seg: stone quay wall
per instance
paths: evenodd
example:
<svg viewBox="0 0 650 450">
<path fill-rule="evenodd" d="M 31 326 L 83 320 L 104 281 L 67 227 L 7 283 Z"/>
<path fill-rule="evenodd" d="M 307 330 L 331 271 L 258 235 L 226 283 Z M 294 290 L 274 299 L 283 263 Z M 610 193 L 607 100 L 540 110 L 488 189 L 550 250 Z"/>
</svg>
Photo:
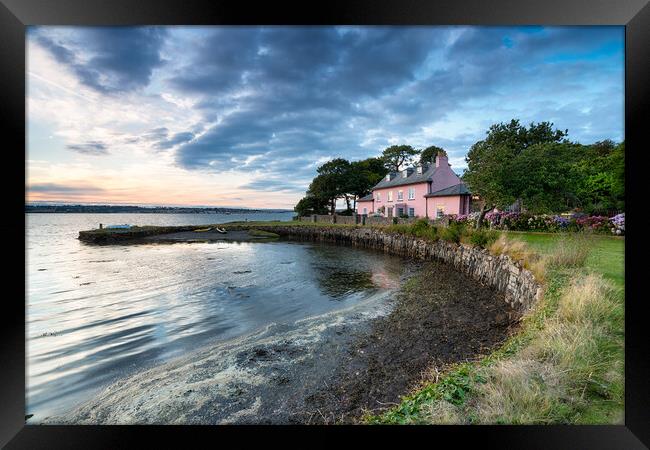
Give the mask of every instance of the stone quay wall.
<svg viewBox="0 0 650 450">
<path fill-rule="evenodd" d="M 488 250 L 463 244 L 456 244 L 441 240 L 431 241 L 410 236 L 386 232 L 380 229 L 362 227 L 277 226 L 255 226 L 256 229 L 263 229 L 293 239 L 329 242 L 379 250 L 396 255 L 424 260 L 439 260 L 451 265 L 481 283 L 495 288 L 504 295 L 507 302 L 514 308 L 528 310 L 542 295 L 542 286 L 535 279 L 532 273 L 506 255 L 491 255 Z"/>
<path fill-rule="evenodd" d="M 494 256 L 484 249 L 468 245 L 451 243 L 443 240 L 431 241 L 401 234 L 384 231 L 381 227 L 375 228 L 359 226 L 279 225 L 234 225 L 222 224 L 225 229 L 236 230 L 256 229 L 272 232 L 286 238 L 308 241 L 321 241 L 379 250 L 401 256 L 423 260 L 438 260 L 451 265 L 481 283 L 495 288 L 505 296 L 505 300 L 514 308 L 527 311 L 542 295 L 542 287 L 535 279 L 532 273 L 506 255 Z M 192 230 L 197 227 L 151 227 L 141 230 L 129 232 L 113 232 L 81 231 L 78 238 L 82 241 L 99 244 L 125 244 L 150 235 Z"/>
</svg>

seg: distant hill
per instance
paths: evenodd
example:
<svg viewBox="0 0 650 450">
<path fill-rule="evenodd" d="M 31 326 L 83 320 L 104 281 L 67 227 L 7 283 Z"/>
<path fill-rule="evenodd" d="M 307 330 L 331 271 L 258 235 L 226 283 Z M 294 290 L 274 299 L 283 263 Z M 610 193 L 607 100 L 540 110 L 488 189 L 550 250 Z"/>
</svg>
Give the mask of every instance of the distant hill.
<svg viewBox="0 0 650 450">
<path fill-rule="evenodd" d="M 286 212 L 290 212 L 292 210 L 272 209 L 253 209 L 222 207 L 149 207 L 122 205 L 83 205 L 79 204 L 75 205 L 71 204 L 25 204 L 25 213 L 139 213 L 162 214 L 226 214 L 230 213 L 235 214 Z"/>
</svg>

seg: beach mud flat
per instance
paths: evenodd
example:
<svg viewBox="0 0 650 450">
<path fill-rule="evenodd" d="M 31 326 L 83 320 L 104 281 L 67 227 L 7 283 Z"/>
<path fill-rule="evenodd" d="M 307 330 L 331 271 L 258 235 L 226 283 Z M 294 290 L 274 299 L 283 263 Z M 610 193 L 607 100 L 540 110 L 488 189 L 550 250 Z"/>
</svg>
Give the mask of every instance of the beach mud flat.
<svg viewBox="0 0 650 450">
<path fill-rule="evenodd" d="M 183 357 L 117 381 L 92 399 L 68 414 L 44 419 L 42 423 L 59 424 L 227 424 L 356 423 L 364 412 L 377 412 L 390 406 L 422 379 L 422 374 L 431 368 L 472 358 L 493 348 L 505 339 L 517 325 L 518 313 L 510 308 L 494 289 L 486 288 L 465 275 L 437 262 L 418 262 L 403 275 L 401 291 L 382 292 L 348 308 L 301 320 L 292 324 L 276 324 L 249 335 L 203 348 Z"/>
</svg>

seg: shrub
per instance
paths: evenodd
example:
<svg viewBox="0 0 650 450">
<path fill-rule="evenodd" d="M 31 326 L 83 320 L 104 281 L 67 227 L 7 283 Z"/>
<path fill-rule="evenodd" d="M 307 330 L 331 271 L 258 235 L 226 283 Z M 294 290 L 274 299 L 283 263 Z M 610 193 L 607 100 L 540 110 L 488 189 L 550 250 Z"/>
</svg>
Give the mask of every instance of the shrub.
<svg viewBox="0 0 650 450">
<path fill-rule="evenodd" d="M 611 232 L 617 235 L 621 235 L 625 234 L 625 213 L 621 213 L 609 219 L 612 225 Z"/>
<path fill-rule="evenodd" d="M 457 244 L 460 243 L 462 237 L 465 229 L 465 225 L 463 223 L 452 221 L 447 227 L 443 228 L 441 234 L 441 238 L 449 242 L 452 242 Z"/>
<path fill-rule="evenodd" d="M 496 241 L 499 236 L 498 231 L 494 230 L 480 229 L 471 231 L 469 238 L 469 242 L 473 245 L 483 248 L 485 248 L 489 246 Z"/>
</svg>

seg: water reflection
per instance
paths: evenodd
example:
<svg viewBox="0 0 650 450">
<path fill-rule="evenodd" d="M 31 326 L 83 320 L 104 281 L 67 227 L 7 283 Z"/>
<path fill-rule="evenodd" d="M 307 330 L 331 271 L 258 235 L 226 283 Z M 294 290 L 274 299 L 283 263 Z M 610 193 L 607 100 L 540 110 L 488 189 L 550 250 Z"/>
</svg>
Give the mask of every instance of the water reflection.
<svg viewBox="0 0 650 450">
<path fill-rule="evenodd" d="M 356 302 L 379 290 L 397 286 L 402 270 L 402 260 L 379 253 L 329 245 L 286 242 L 240 243 L 145 244 L 129 246 L 87 246 L 75 239 L 78 230 L 88 228 L 87 221 L 120 222 L 116 219 L 90 218 L 85 215 L 43 215 L 28 218 L 27 291 L 28 412 L 38 418 L 63 411 L 85 400 L 99 388 L 125 374 L 181 355 L 209 342 L 238 336 L 272 323 L 290 322 Z M 123 222 L 135 222 L 132 216 Z"/>
</svg>

